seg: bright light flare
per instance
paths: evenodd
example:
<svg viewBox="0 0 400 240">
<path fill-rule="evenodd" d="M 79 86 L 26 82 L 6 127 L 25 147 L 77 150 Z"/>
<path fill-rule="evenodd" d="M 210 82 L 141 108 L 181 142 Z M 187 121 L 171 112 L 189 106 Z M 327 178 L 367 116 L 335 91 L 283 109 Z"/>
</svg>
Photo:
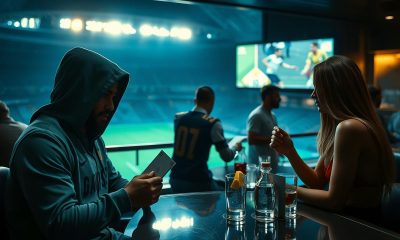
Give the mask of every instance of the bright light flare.
<svg viewBox="0 0 400 240">
<path fill-rule="evenodd" d="M 71 27 L 70 25 L 71 30 L 75 32 L 79 32 L 82 31 L 83 27 L 83 23 L 81 19 L 77 18 L 73 19 L 71 22 Z"/>
<path fill-rule="evenodd" d="M 153 35 L 152 34 L 153 29 L 152 26 L 148 25 L 149 24 L 146 24 L 142 25 L 139 29 L 140 34 L 146 37 L 149 36 Z"/>
<path fill-rule="evenodd" d="M 71 27 L 71 19 L 69 18 L 61 18 L 60 21 L 60 25 L 59 25 L 61 29 L 70 29 Z"/>
</svg>

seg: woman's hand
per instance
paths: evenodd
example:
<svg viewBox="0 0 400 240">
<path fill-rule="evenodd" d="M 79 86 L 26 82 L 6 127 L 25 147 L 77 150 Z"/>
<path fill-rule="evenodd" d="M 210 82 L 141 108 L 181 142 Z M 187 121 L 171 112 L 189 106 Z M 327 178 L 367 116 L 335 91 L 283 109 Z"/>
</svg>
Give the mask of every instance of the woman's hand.
<svg viewBox="0 0 400 240">
<path fill-rule="evenodd" d="M 292 141 L 288 133 L 276 126 L 273 129 L 271 139 L 270 146 L 278 152 L 278 153 L 283 154 L 287 156 L 290 152 L 294 151 L 294 146 Z"/>
</svg>

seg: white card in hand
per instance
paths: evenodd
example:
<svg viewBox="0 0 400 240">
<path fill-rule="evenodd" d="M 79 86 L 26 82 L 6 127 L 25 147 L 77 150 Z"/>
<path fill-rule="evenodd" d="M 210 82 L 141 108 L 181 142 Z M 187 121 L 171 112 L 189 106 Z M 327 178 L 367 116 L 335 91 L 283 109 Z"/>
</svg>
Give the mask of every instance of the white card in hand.
<svg viewBox="0 0 400 240">
<path fill-rule="evenodd" d="M 238 143 L 240 143 L 248 137 L 246 136 L 235 136 L 235 137 L 231 139 L 232 140 L 228 143 L 228 147 L 231 148 L 237 144 Z"/>
<path fill-rule="evenodd" d="M 157 176 L 164 177 L 167 172 L 176 164 L 162 149 L 157 156 L 154 159 L 143 172 L 142 174 L 149 173 L 152 171 L 154 171 Z"/>
</svg>

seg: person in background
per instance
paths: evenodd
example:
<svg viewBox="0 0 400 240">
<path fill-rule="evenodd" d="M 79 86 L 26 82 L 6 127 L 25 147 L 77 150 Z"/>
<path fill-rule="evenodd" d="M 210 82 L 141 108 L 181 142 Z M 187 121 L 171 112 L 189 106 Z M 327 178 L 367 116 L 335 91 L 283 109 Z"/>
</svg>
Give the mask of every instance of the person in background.
<svg viewBox="0 0 400 240">
<path fill-rule="evenodd" d="M 306 76 L 307 79 L 306 86 L 311 87 L 312 87 L 313 81 L 313 69 L 317 64 L 322 62 L 326 60 L 328 57 L 325 51 L 319 49 L 319 44 L 316 42 L 312 42 L 310 48 L 311 48 L 307 55 L 306 62 L 300 74 Z"/>
<path fill-rule="evenodd" d="M 371 97 L 376 110 L 376 112 L 384 128 L 388 138 L 389 138 L 390 143 L 394 143 L 396 142 L 396 138 L 388 129 L 388 124 L 382 111 L 379 110 L 382 100 L 382 92 L 381 88 L 377 87 L 373 85 L 368 85 L 368 90 Z"/>
<path fill-rule="evenodd" d="M 11 239 L 131 239 L 108 226 L 120 220 L 122 214 L 139 208 L 146 207 L 158 201 L 162 186 L 162 179 L 153 173 L 138 176 L 129 181 L 123 178 L 113 165 L 107 154 L 104 142 L 101 137 L 117 108 L 128 83 L 129 75 L 108 59 L 92 51 L 81 48 L 74 48 L 66 53 L 57 70 L 54 87 L 51 94 L 51 102 L 34 113 L 30 124 L 17 141 L 10 163 L 10 175 L 6 197 L 6 214 L 9 225 Z"/>
<path fill-rule="evenodd" d="M 394 147 L 399 148 L 400 146 L 400 111 L 393 113 L 390 117 L 388 121 L 388 131 L 394 138 Z"/>
<path fill-rule="evenodd" d="M 208 162 L 211 145 L 214 145 L 220 156 L 223 161 L 228 162 L 235 158 L 236 151 L 240 151 L 242 147 L 240 143 L 238 143 L 230 149 L 225 138 L 221 122 L 219 119 L 210 116 L 214 106 L 215 100 L 215 95 L 213 89 L 208 86 L 202 86 L 196 90 L 194 102 L 195 106 L 191 111 L 187 112 L 177 113 L 174 122 L 174 145 L 173 158 L 177 164 L 171 169 L 170 182 L 173 193 L 223 190 L 224 188 L 218 185 L 208 167 Z"/>
<path fill-rule="evenodd" d="M 271 139 L 271 134 L 273 127 L 277 125 L 277 119 L 275 115 L 272 111 L 272 109 L 280 108 L 279 107 L 281 99 L 280 94 L 280 88 L 276 86 L 272 85 L 267 85 L 261 88 L 261 96 L 262 104 L 253 110 L 248 117 L 247 122 L 248 141 L 249 145 L 248 158 L 248 163 L 253 163 L 258 165 L 259 161 L 259 156 L 271 156 L 271 162 L 272 172 L 275 173 L 278 167 L 278 156 L 277 152 L 268 145 Z"/>
<path fill-rule="evenodd" d="M 23 131 L 27 126 L 26 124 L 19 122 L 15 121 L 10 115 L 10 111 L 8 107 L 4 101 L 0 101 L 0 166 L 7 167 L 9 166 L 10 157 L 15 143 Z"/>
<path fill-rule="evenodd" d="M 316 168 L 312 169 L 303 161 L 297 152 L 289 135 L 278 127 L 274 127 L 270 146 L 288 158 L 295 171 L 307 187 L 297 187 L 297 197 L 306 203 L 322 208 L 334 211 L 341 211 L 371 221 L 378 221 L 380 214 L 380 205 L 383 195 L 390 193 L 395 174 L 394 157 L 388 139 L 377 115 L 360 70 L 354 61 L 344 56 L 334 56 L 314 67 L 314 90 L 311 95 L 320 113 L 321 125 L 317 139 L 318 150 L 320 155 Z M 323 189 L 328 184 L 327 190 Z"/>
</svg>

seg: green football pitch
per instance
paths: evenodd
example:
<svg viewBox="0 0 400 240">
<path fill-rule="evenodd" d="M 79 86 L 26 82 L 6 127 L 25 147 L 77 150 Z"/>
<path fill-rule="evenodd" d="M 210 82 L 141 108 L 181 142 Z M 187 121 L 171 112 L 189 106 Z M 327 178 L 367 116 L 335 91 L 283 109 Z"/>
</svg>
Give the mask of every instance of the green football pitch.
<svg viewBox="0 0 400 240">
<path fill-rule="evenodd" d="M 172 143 L 174 139 L 173 128 L 173 123 L 150 123 L 148 124 L 110 124 L 103 136 L 106 146 L 115 145 L 141 144 L 152 143 L 165 143 L 169 142 Z M 117 152 L 109 153 L 109 156 L 115 167 L 121 174 L 125 178 L 130 179 L 134 176 L 139 175 L 143 171 L 159 152 L 162 149 L 155 149 L 153 150 L 141 150 L 139 153 L 139 164 L 136 166 L 136 154 L 134 151 L 126 152 Z M 220 158 L 214 147 L 212 147 L 208 164 L 209 168 L 220 167 L 224 166 L 225 164 Z M 172 157 L 173 148 L 163 149 L 168 155 Z M 231 137 L 230 133 L 225 133 L 226 137 Z M 165 176 L 168 177 L 169 173 Z M 232 162 L 227 164 L 233 164 Z"/>
<path fill-rule="evenodd" d="M 103 136 L 103 138 L 107 146 L 114 145 L 145 144 L 148 143 L 172 143 L 174 136 L 172 123 L 149 123 L 147 124 L 110 124 Z M 117 152 L 109 153 L 109 156 L 115 167 L 121 174 L 124 178 L 129 179 L 137 175 L 140 175 L 143 171 L 159 152 L 161 149 L 156 149 L 152 150 L 140 150 L 139 155 L 139 164 L 136 165 L 136 151 L 122 152 Z M 208 163 L 209 168 L 223 167 L 225 164 L 220 158 L 214 147 L 212 146 Z M 312 158 L 311 162 L 309 162 L 312 167 L 318 157 L 318 153 L 305 149 L 297 149 L 300 156 L 304 158 Z M 310 139 L 293 139 L 294 143 L 301 141 L 309 141 L 309 143 L 314 144 L 315 140 L 315 136 Z M 279 165 L 290 167 L 290 163 L 284 157 Z M 163 149 L 171 158 L 172 156 L 173 148 Z M 234 136 L 232 133 L 225 132 L 225 137 L 230 138 Z M 168 181 L 169 177 L 169 173 L 167 173 L 165 181 Z M 247 148 L 247 141 L 242 145 Z M 227 164 L 229 165 L 233 165 L 233 160 Z"/>
</svg>

